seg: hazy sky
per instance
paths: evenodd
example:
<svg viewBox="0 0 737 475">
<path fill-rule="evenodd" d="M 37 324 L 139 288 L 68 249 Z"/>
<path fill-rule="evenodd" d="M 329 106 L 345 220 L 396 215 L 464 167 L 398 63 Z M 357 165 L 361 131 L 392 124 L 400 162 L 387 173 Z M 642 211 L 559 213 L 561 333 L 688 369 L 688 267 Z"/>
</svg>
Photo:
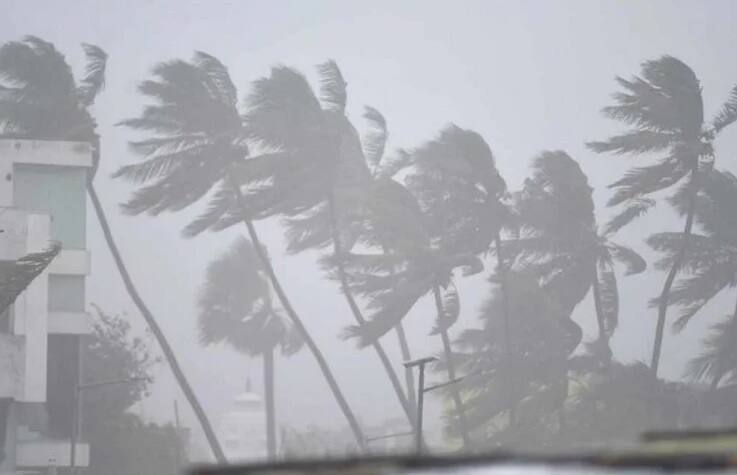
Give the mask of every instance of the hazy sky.
<svg viewBox="0 0 737 475">
<path fill-rule="evenodd" d="M 109 53 L 107 88 L 95 107 L 103 142 L 103 162 L 96 182 L 121 248 L 140 289 L 178 351 L 198 393 L 214 419 L 250 374 L 260 384 L 259 360 L 250 361 L 228 349 L 201 348 L 196 342 L 194 303 L 208 261 L 233 241 L 233 232 L 184 240 L 178 236 L 182 226 L 197 210 L 155 218 L 121 216 L 116 208 L 130 190 L 127 184 L 114 182 L 108 177 L 118 166 L 134 159 L 125 147 L 131 132 L 113 124 L 138 113 L 142 102 L 135 88 L 157 62 L 177 57 L 189 58 L 194 50 L 207 51 L 227 64 L 242 95 L 252 80 L 267 74 L 272 64 L 294 65 L 314 80 L 314 64 L 335 58 L 348 82 L 349 115 L 359 127 L 364 104 L 378 108 L 387 118 L 391 135 L 390 148 L 417 145 L 450 121 L 478 131 L 487 139 L 510 186 L 517 187 L 528 173 L 528 161 L 543 149 L 563 149 L 579 160 L 595 189 L 602 222 L 608 185 L 632 162 L 625 158 L 599 157 L 584 149 L 584 141 L 604 138 L 620 128 L 598 114 L 615 89 L 614 76 L 637 74 L 641 61 L 669 53 L 690 64 L 702 81 L 707 117 L 714 113 L 737 80 L 737 1 L 670 1 L 389 1 L 351 2 L 341 1 L 45 0 L 4 0 L 0 22 L 0 42 L 35 34 L 55 43 L 81 74 L 81 42 L 97 43 Z M 356 352 L 352 342 L 340 342 L 336 336 L 352 319 L 334 284 L 323 280 L 311 256 L 285 257 L 278 223 L 258 223 L 293 302 L 326 352 L 350 401 L 364 421 L 378 421 L 401 413 L 373 351 Z M 306 352 L 278 363 L 279 417 L 285 423 L 336 425 L 344 423 L 310 355 Z M 664 276 L 653 271 L 620 281 L 621 325 L 614 341 L 615 354 L 624 360 L 649 359 L 656 311 L 645 307 L 648 299 L 658 293 Z M 91 214 L 88 234 L 94 262 L 87 298 L 111 312 L 128 311 L 135 322 L 140 320 L 123 288 Z M 676 378 L 706 325 L 733 307 L 734 294 L 713 302 L 683 335 L 666 337 L 662 375 Z M 415 355 L 434 353 L 441 347 L 437 337 L 428 337 L 434 316 L 427 301 L 417 307 L 407 321 Z M 642 239 L 657 230 L 675 230 L 681 226 L 664 206 L 621 234 L 618 240 L 645 252 Z M 162 420 L 171 419 L 171 400 L 178 395 L 164 366 L 153 395 L 142 407 L 146 415 Z M 455 330 L 474 324 L 476 310 L 489 289 L 483 277 L 461 282 L 463 314 Z M 737 171 L 737 130 L 728 130 L 718 142 L 717 166 Z M 591 329 L 591 303 L 587 298 L 575 316 L 585 328 Z M 386 346 L 395 362 L 400 362 L 393 335 L 387 335 Z"/>
</svg>

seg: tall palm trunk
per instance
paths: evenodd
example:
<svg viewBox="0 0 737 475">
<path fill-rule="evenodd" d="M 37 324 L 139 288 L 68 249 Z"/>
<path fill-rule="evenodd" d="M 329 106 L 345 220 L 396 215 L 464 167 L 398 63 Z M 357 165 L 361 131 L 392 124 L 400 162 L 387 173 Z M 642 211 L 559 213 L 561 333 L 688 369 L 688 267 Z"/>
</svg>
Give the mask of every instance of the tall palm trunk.
<svg viewBox="0 0 737 475">
<path fill-rule="evenodd" d="M 459 430 L 462 437 L 464 448 L 470 451 L 471 444 L 465 412 L 459 390 L 457 384 L 451 384 L 451 392 L 458 418 L 459 424 Z M 446 361 L 448 380 L 451 381 L 455 380 L 456 376 L 454 364 L 452 360 L 452 351 L 450 341 L 447 330 L 443 329 L 440 332 Z M 437 312 L 439 316 L 443 315 L 444 309 L 438 285 L 435 285 L 433 289 L 434 298 Z"/>
<path fill-rule="evenodd" d="M 594 264 L 592 275 L 592 285 L 594 304 L 598 328 L 598 342 L 608 348 L 609 346 L 609 339 L 606 333 L 605 322 L 601 298 L 601 291 L 599 281 L 599 276 L 597 271 L 596 264 Z"/>
<path fill-rule="evenodd" d="M 674 260 L 663 287 L 658 304 L 658 313 L 651 365 L 651 371 L 657 379 L 662 343 L 668 308 L 670 292 L 676 276 L 685 258 L 689 241 L 692 231 L 695 215 L 696 201 L 699 187 L 698 178 L 698 162 L 692 168 L 690 180 L 690 189 L 687 208 L 687 216 L 682 239 L 682 243 L 678 253 Z"/>
<path fill-rule="evenodd" d="M 168 341 L 153 315 L 139 294 L 132 280 L 116 244 L 110 227 L 96 191 L 90 178 L 87 185 L 87 191 L 92 203 L 106 242 L 120 274 L 127 292 L 146 322 L 156 339 L 170 367 L 175 378 L 183 393 L 193 410 L 201 426 L 217 462 L 221 464 L 227 463 L 226 457 L 207 416 L 186 377 Z"/>
<path fill-rule="evenodd" d="M 497 232 L 495 238 L 495 245 L 497 257 L 497 269 L 500 279 L 504 328 L 505 350 L 506 357 L 510 358 L 512 353 L 510 335 L 510 315 L 509 298 L 507 280 L 507 270 L 504 261 L 502 242 L 500 232 Z"/>
<path fill-rule="evenodd" d="M 495 244 L 497 259 L 497 270 L 500 280 L 501 296 L 502 300 L 503 322 L 505 346 L 505 357 L 509 366 L 511 364 L 512 356 L 512 352 L 510 328 L 510 308 L 507 273 L 507 269 L 504 263 L 504 258 L 501 234 L 498 230 L 495 236 Z M 512 402 L 509 411 L 509 426 L 514 427 L 517 422 L 517 406 L 516 402 Z M 511 370 L 508 374 L 512 375 L 515 373 Z"/>
<path fill-rule="evenodd" d="M 412 369 L 413 368 L 405 366 L 404 370 L 407 399 L 411 410 L 412 420 L 414 420 L 416 413 L 417 404 L 415 384 L 415 380 Z M 412 358 L 410 348 L 402 322 L 400 320 L 395 327 L 402 358 L 404 362 L 410 361 Z M 387 256 L 389 253 L 387 246 L 382 246 L 382 250 Z M 392 269 L 392 274 L 395 272 Z"/>
<path fill-rule="evenodd" d="M 277 276 L 261 242 L 252 221 L 248 219 L 243 220 L 258 257 L 266 272 L 270 282 L 283 308 L 315 358 L 341 411 L 348 422 L 357 444 L 361 449 L 365 451 L 365 437 L 355 416 L 343 394 L 324 356 L 302 321 L 291 304 Z M 232 178 L 228 177 L 229 185 L 235 195 L 238 208 L 242 210 L 248 209 L 243 195 L 238 185 Z"/>
<path fill-rule="evenodd" d="M 354 318 L 359 326 L 365 325 L 366 321 L 353 295 L 349 285 L 348 280 L 343 261 L 343 253 L 335 208 L 335 201 L 331 191 L 328 200 L 334 255 L 342 292 L 345 296 Z M 411 426 L 414 427 L 414 420 L 413 413 L 396 372 L 379 340 L 372 342 L 372 346 L 376 352 L 387 374 L 396 395 L 406 415 Z"/>
<path fill-rule="evenodd" d="M 415 414 L 417 402 L 416 399 L 416 393 L 414 379 L 411 367 L 405 367 L 405 382 L 406 384 L 408 401 L 414 415 Z M 400 321 L 395 327 L 396 332 L 400 349 L 402 356 L 404 362 L 409 361 L 412 359 L 408 341 L 402 324 Z"/>
<path fill-rule="evenodd" d="M 274 349 L 271 348 L 263 353 L 264 389 L 265 400 L 266 420 L 267 450 L 268 461 L 272 462 L 276 460 L 276 428 L 275 405 L 275 393 L 274 380 L 275 372 Z"/>
</svg>

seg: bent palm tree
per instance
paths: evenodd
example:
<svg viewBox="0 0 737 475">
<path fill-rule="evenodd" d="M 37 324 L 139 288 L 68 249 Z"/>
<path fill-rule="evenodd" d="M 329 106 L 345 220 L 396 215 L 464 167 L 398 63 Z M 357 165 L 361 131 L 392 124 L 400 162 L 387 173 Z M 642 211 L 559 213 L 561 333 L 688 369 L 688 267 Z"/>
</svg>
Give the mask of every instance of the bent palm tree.
<svg viewBox="0 0 737 475">
<path fill-rule="evenodd" d="M 91 45 L 83 45 L 88 61 L 85 75 L 78 86 L 65 59 L 52 44 L 35 37 L 27 37 L 21 42 L 10 42 L 0 47 L 0 76 L 5 85 L 0 93 L 0 124 L 5 135 L 53 140 L 76 140 L 93 144 L 93 170 L 88 174 L 87 189 L 108 246 L 123 280 L 126 290 L 155 336 L 176 379 L 202 427 L 211 448 L 218 462 L 225 462 L 222 450 L 206 414 L 185 376 L 169 343 L 152 314 L 138 293 L 114 241 L 113 235 L 95 189 L 93 181 L 100 157 L 100 142 L 95 130 L 96 125 L 89 108 L 104 85 L 106 54 L 98 47 Z"/>
<path fill-rule="evenodd" d="M 669 304 L 680 306 L 681 312 L 673 327 L 678 331 L 682 330 L 705 305 L 720 293 L 737 285 L 737 214 L 734 207 L 737 202 L 737 178 L 730 172 L 712 171 L 704 176 L 701 190 L 697 196 L 695 220 L 703 232 L 691 234 L 689 248 L 683 258 L 682 268 L 687 275 L 678 281 L 670 295 Z M 696 379 L 710 379 L 715 387 L 727 373 L 734 370 L 729 360 L 735 356 L 726 343 L 728 336 L 733 335 L 737 313 L 737 307 L 734 314 L 724 322 L 715 325 L 713 333 L 705 342 L 706 352 L 694 360 L 689 368 L 689 375 Z M 682 237 L 679 233 L 658 233 L 649 238 L 648 243 L 655 249 L 666 254 L 658 263 L 659 268 L 670 267 L 679 254 L 679 243 Z M 672 201 L 679 210 L 688 206 L 688 197 L 678 194 Z"/>
<path fill-rule="evenodd" d="M 701 187 L 699 174 L 712 166 L 714 157 L 713 140 L 720 131 L 737 120 L 737 86 L 733 89 L 730 98 L 713 120 L 705 124 L 700 82 L 695 74 L 686 64 L 671 56 L 666 56 L 643 63 L 641 75 L 628 80 L 618 76 L 617 82 L 625 91 L 614 94 L 615 105 L 603 108 L 604 114 L 611 119 L 618 120 L 632 127 L 629 131 L 602 142 L 593 142 L 588 145 L 597 152 L 609 152 L 619 155 L 629 154 L 650 161 L 653 154 L 664 153 L 665 157 L 650 165 L 631 169 L 619 180 L 609 186 L 616 190 L 608 206 L 622 205 L 623 210 L 611 220 L 607 227 L 607 233 L 616 231 L 647 211 L 656 201 L 647 195 L 679 185 L 681 193 L 687 196 L 688 204 L 683 212 L 685 220 L 678 256 L 673 261 L 657 301 L 658 313 L 651 365 L 652 373 L 657 376 L 670 292 L 689 245 L 696 208 L 696 195 Z"/>
<path fill-rule="evenodd" d="M 618 323 L 619 300 L 614 262 L 624 264 L 627 275 L 637 274 L 646 270 L 646 263 L 642 257 L 631 249 L 611 241 L 608 235 L 598 232 L 591 187 L 586 176 L 577 162 L 563 151 L 545 151 L 535 158 L 532 165 L 533 176 L 525 181 L 522 191 L 516 194 L 517 221 L 520 237 L 508 244 L 519 266 L 534 271 L 539 277 L 541 287 L 560 300 L 559 305 L 569 316 L 589 292 L 593 293 L 594 304 L 599 334 L 593 346 L 603 362 L 608 363 L 611 356 L 609 341 Z M 578 345 L 579 337 L 571 343 L 571 352 Z"/>
<path fill-rule="evenodd" d="M 199 317 L 200 341 L 206 345 L 225 342 L 241 353 L 251 356 L 263 357 L 264 387 L 266 410 L 267 453 L 269 460 L 276 460 L 276 418 L 274 380 L 275 376 L 274 351 L 277 346 L 281 347 L 283 354 L 290 355 L 298 351 L 302 343 L 294 329 L 274 306 L 271 299 L 269 283 L 251 243 L 243 238 L 239 238 L 228 251 L 212 262 L 208 268 L 206 281 L 202 288 L 199 300 Z"/>
<path fill-rule="evenodd" d="M 410 152 L 412 168 L 407 177 L 408 187 L 415 193 L 422 208 L 427 216 L 434 245 L 451 255 L 456 253 L 477 255 L 488 252 L 494 242 L 504 305 L 502 309 L 505 330 L 509 325 L 510 315 L 506 297 L 506 265 L 502 248 L 501 230 L 509 221 L 508 211 L 503 201 L 506 191 L 506 184 L 496 168 L 495 159 L 489 146 L 480 134 L 451 124 L 440 131 L 436 137 Z M 456 378 L 449 337 L 447 331 L 448 327 L 438 327 L 446 356 L 448 377 L 452 380 Z M 458 414 L 465 446 L 469 447 L 470 442 L 459 392 L 455 387 L 452 394 Z M 439 317 L 448 311 L 443 304 L 437 285 L 434 290 L 435 302 Z M 512 351 L 511 346 L 506 346 L 505 357 L 510 357 Z M 482 263 L 478 271 L 484 267 Z"/>
<path fill-rule="evenodd" d="M 330 60 L 317 68 L 322 81 L 319 99 L 305 78 L 296 71 L 285 67 L 273 68 L 270 75 L 255 82 L 247 101 L 247 109 L 244 120 L 249 139 L 261 148 L 277 151 L 260 162 L 245 160 L 244 169 L 252 168 L 263 177 L 258 183 L 249 187 L 248 213 L 258 219 L 281 215 L 287 226 L 288 252 L 295 253 L 310 249 L 332 248 L 331 270 L 335 272 L 354 319 L 358 325 L 365 323 L 365 318 L 349 287 L 341 257 L 356 243 L 358 230 L 354 215 L 360 213 L 371 178 L 356 130 L 345 115 L 347 95 L 345 82 L 336 64 Z M 413 414 L 396 372 L 380 342 L 376 341 L 371 344 L 377 353 L 403 409 L 411 423 Z M 233 214 L 224 216 L 214 208 L 204 214 L 188 231 L 195 233 L 208 227 L 221 228 L 234 223 Z"/>
<path fill-rule="evenodd" d="M 246 135 L 237 106 L 237 92 L 224 65 L 212 56 L 198 51 L 191 62 L 177 60 L 161 63 L 154 68 L 154 79 L 141 82 L 139 91 L 154 102 L 145 107 L 140 117 L 123 121 L 124 125 L 149 134 L 147 138 L 131 142 L 132 150 L 143 157 L 142 162 L 122 167 L 115 175 L 141 185 L 123 207 L 130 214 L 147 213 L 154 216 L 166 211 L 179 211 L 201 200 L 213 189 L 207 211 L 185 228 L 185 235 L 192 236 L 210 227 L 217 229 L 239 223 L 245 224 L 255 250 L 282 307 L 314 356 L 342 412 L 346 418 L 359 445 L 363 447 L 364 439 L 361 429 L 338 384 L 325 358 L 289 300 L 258 237 L 253 220 L 270 215 L 270 206 L 290 206 L 303 197 L 286 192 L 294 182 L 279 190 L 278 202 L 263 187 L 271 177 L 272 166 L 283 167 L 301 166 L 290 153 L 278 151 L 251 157 Z M 288 127 L 289 121 L 273 125 Z M 286 134 L 295 141 L 300 137 Z"/>
</svg>

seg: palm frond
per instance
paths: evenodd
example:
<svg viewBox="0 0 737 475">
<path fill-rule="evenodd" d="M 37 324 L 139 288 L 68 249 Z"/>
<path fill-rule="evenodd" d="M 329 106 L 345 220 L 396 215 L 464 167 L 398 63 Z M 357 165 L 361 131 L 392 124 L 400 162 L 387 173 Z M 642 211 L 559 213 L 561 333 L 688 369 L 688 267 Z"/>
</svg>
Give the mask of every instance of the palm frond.
<svg viewBox="0 0 737 475">
<path fill-rule="evenodd" d="M 603 315 L 604 329 L 606 336 L 610 338 L 613 334 L 618 324 L 619 306 L 619 299 L 616 276 L 612 268 L 608 266 L 599 266 L 598 276 L 599 282 L 601 305 L 601 310 Z"/>
<path fill-rule="evenodd" d="M 246 113 L 244 119 L 249 136 L 259 144 L 272 149 L 283 149 L 304 148 L 315 140 L 315 134 L 321 126 L 323 121 L 320 104 L 308 82 L 302 74 L 291 68 L 280 66 L 272 68 L 270 75 L 254 82 L 246 101 Z"/>
<path fill-rule="evenodd" d="M 698 234 L 691 234 L 688 239 L 688 244 L 681 268 L 690 272 L 697 271 L 728 262 L 734 262 L 736 250 L 724 245 L 711 237 Z M 675 259 L 679 254 L 684 243 L 683 238 L 683 233 L 673 232 L 665 232 L 652 235 L 645 241 L 649 246 L 664 255 L 655 263 L 655 268 L 659 270 L 668 270 L 673 266 Z"/>
<path fill-rule="evenodd" d="M 637 167 L 627 171 L 622 178 L 609 186 L 611 188 L 618 189 L 606 205 L 610 206 L 614 206 L 626 201 L 634 199 L 669 187 L 677 183 L 689 173 L 690 169 L 685 167 L 681 161 L 670 158 L 667 158 L 654 165 L 646 167 Z"/>
<path fill-rule="evenodd" d="M 220 60 L 204 52 L 196 52 L 192 61 L 193 65 L 206 74 L 210 81 L 211 86 L 210 91 L 221 103 L 231 105 L 235 107 L 237 103 L 237 90 L 231 79 L 228 69 Z"/>
<path fill-rule="evenodd" d="M 321 99 L 328 109 L 336 111 L 342 114 L 345 113 L 345 109 L 347 100 L 347 84 L 337 64 L 334 60 L 329 60 L 324 63 L 318 65 L 317 69 L 320 76 L 321 90 Z"/>
<path fill-rule="evenodd" d="M 673 327 L 676 332 L 680 332 L 688 324 L 692 317 L 702 309 L 710 300 L 727 287 L 734 287 L 737 283 L 737 274 L 733 265 L 722 263 L 701 270 L 692 276 L 681 279 L 672 291 L 669 298 L 669 302 L 682 306 L 679 318 L 674 322 Z"/>
<path fill-rule="evenodd" d="M 716 378 L 721 378 L 726 374 L 730 373 L 734 375 L 737 371 L 737 347 L 734 343 L 737 339 L 737 318 L 729 316 L 723 321 L 719 322 L 712 326 L 710 333 L 703 340 L 704 349 L 702 353 L 690 361 L 686 369 L 686 377 L 694 381 L 708 380 L 711 384 Z"/>
<path fill-rule="evenodd" d="M 626 202 L 623 210 L 613 217 L 606 225 L 604 230 L 604 234 L 607 235 L 613 234 L 636 219 L 647 213 L 648 210 L 655 205 L 655 200 L 649 198 L 637 197 Z"/>
<path fill-rule="evenodd" d="M 436 322 L 431 334 L 440 334 L 440 333 L 448 330 L 458 319 L 460 315 L 460 300 L 457 288 L 453 282 L 445 288 L 440 289 L 440 294 L 441 308 L 436 318 Z"/>
<path fill-rule="evenodd" d="M 638 274 L 643 272 L 647 269 L 647 264 L 643 257 L 638 254 L 637 252 L 630 248 L 625 246 L 610 242 L 608 246 L 609 251 L 615 260 L 625 265 L 626 269 L 626 275 Z"/>
<path fill-rule="evenodd" d="M 372 170 L 379 170 L 382 158 L 383 158 L 388 138 L 387 124 L 383 115 L 377 110 L 366 105 L 363 116 L 369 124 L 369 130 L 364 137 L 363 143 L 365 157 Z"/>
<path fill-rule="evenodd" d="M 57 242 L 52 242 L 48 248 L 41 251 L 28 254 L 15 261 L 4 262 L 0 263 L 0 314 L 4 312 L 29 285 L 35 279 L 48 267 L 61 250 L 61 244 Z"/>
<path fill-rule="evenodd" d="M 301 344 L 292 334 L 291 327 L 283 316 L 273 307 L 269 291 L 269 284 L 252 244 L 242 236 L 236 240 L 231 247 L 208 266 L 206 279 L 201 289 L 198 301 L 200 342 L 204 344 L 228 343 L 238 351 L 251 355 L 257 355 L 269 350 L 281 343 L 284 352 L 289 353 L 297 350 Z"/>
<path fill-rule="evenodd" d="M 377 296 L 369 305 L 374 310 L 366 323 L 359 326 L 347 327 L 343 334 L 343 338 L 357 338 L 359 347 L 368 346 L 395 327 L 414 306 L 421 297 L 430 291 L 433 279 L 429 277 L 424 279 L 402 281 L 396 287 L 393 292 Z"/>
<path fill-rule="evenodd" d="M 605 153 L 610 152 L 618 155 L 629 154 L 636 155 L 664 150 L 672 146 L 676 138 L 673 134 L 667 132 L 663 132 L 648 130 L 635 130 L 621 135 L 614 136 L 603 142 L 591 142 L 587 143 L 588 148 L 598 153 Z"/>
<path fill-rule="evenodd" d="M 97 46 L 85 43 L 82 46 L 86 57 L 87 63 L 85 74 L 80 83 L 79 87 L 77 88 L 81 104 L 85 106 L 90 106 L 94 101 L 97 95 L 101 92 L 105 85 L 105 78 L 106 66 L 108 57 L 104 50 Z"/>
<path fill-rule="evenodd" d="M 726 127 L 737 121 L 737 85 L 731 91 L 729 97 L 718 113 L 712 121 L 712 125 L 716 133 L 718 133 Z"/>
<path fill-rule="evenodd" d="M 625 91 L 614 94 L 615 105 L 603 109 L 605 116 L 648 130 L 663 132 L 676 132 L 688 137 L 699 137 L 703 120 L 703 107 L 700 84 L 693 71 L 683 62 L 671 56 L 664 56 L 658 59 L 647 61 L 642 64 L 642 77 L 634 77 L 630 81 L 620 77 L 616 80 Z"/>
</svg>

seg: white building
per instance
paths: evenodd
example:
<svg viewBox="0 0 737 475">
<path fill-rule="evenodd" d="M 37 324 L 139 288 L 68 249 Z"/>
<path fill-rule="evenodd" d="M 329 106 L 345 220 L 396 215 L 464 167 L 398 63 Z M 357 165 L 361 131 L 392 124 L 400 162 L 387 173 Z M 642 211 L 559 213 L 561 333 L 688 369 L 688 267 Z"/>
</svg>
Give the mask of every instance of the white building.
<svg viewBox="0 0 737 475">
<path fill-rule="evenodd" d="M 86 178 L 93 161 L 91 148 L 87 143 L 0 139 L 0 265 L 10 263 L 27 254 L 44 250 L 51 240 L 61 242 L 62 250 L 47 269 L 33 281 L 0 318 L 0 431 L 0 445 L 5 455 L 0 466 L 0 473 L 28 472 L 45 473 L 55 464 L 60 471 L 70 463 L 70 440 L 75 387 L 78 375 L 79 336 L 91 332 L 90 317 L 86 312 L 85 279 L 90 269 L 90 257 L 86 247 Z M 89 457 L 88 444 L 80 443 L 77 448 L 77 466 L 87 466 Z"/>
<path fill-rule="evenodd" d="M 222 437 L 223 449 L 227 459 L 231 462 L 263 461 L 267 458 L 266 419 L 264 401 L 259 394 L 251 392 L 250 383 L 245 391 L 234 398 L 229 409 L 222 418 L 219 427 L 219 433 Z"/>
</svg>

